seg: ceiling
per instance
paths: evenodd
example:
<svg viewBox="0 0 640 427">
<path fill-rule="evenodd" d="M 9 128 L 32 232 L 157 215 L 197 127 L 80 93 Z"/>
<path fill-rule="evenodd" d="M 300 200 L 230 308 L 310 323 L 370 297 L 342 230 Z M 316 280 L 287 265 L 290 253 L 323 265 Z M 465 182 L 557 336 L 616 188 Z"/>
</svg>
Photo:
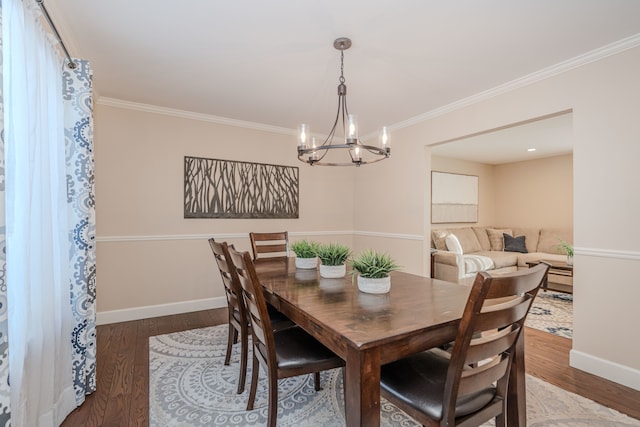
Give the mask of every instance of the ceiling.
<svg viewBox="0 0 640 427">
<path fill-rule="evenodd" d="M 344 73 L 348 90 L 349 111 L 358 115 L 360 135 L 372 134 L 384 125 L 398 128 L 433 112 L 515 81 L 521 81 L 600 52 L 612 51 L 612 46 L 640 46 L 640 1 L 634 0 L 402 0 L 281 0 L 275 1 L 253 0 L 226 1 L 216 0 L 113 0 L 107 1 L 45 0 L 46 6 L 72 55 L 91 60 L 96 93 L 103 100 L 110 98 L 260 124 L 288 134 L 301 122 L 309 123 L 314 133 L 327 134 L 335 117 L 340 54 L 332 47 L 335 37 L 350 36 L 354 46 L 345 52 Z"/>
<path fill-rule="evenodd" d="M 572 153 L 573 149 L 572 128 L 572 113 L 566 113 L 552 117 L 548 117 L 533 121 L 479 134 L 433 146 L 432 155 L 494 165 L 544 158 Z"/>
</svg>

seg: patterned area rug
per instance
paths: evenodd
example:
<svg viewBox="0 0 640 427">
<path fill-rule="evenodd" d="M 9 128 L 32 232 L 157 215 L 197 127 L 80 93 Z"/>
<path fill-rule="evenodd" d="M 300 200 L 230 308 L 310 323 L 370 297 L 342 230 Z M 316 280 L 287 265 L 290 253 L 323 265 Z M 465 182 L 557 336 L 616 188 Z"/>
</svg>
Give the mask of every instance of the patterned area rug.
<svg viewBox="0 0 640 427">
<path fill-rule="evenodd" d="M 223 365 L 226 347 L 227 325 L 212 327 L 185 331 L 149 338 L 150 354 L 150 387 L 149 391 L 150 427 L 182 426 L 265 426 L 267 417 L 266 381 L 262 369 L 254 411 L 245 411 L 249 385 L 243 394 L 236 394 L 239 366 L 239 345 L 235 345 L 230 366 Z M 321 373 L 322 390 L 315 393 L 311 374 L 279 381 L 278 426 L 336 427 L 345 425 L 341 369 Z M 543 426 L 640 426 L 640 422 L 582 397 L 562 390 L 543 381 L 527 375 L 527 395 L 528 425 L 532 427 Z M 386 426 L 418 426 L 416 422 L 393 405 L 383 400 L 381 407 L 381 425 Z"/>
<path fill-rule="evenodd" d="M 549 291 L 545 291 L 539 291 L 528 315 L 525 325 L 537 329 L 567 338 L 572 338 L 573 330 L 573 295 L 565 293 Z"/>
</svg>

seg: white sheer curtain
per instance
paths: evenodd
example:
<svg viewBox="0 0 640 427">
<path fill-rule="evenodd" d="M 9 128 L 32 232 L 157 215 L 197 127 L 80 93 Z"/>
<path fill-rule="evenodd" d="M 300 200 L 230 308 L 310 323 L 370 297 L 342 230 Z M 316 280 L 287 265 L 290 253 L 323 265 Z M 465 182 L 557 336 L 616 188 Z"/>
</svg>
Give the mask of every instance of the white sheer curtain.
<svg viewBox="0 0 640 427">
<path fill-rule="evenodd" d="M 29 0 L 2 0 L 5 123 L 7 254 L 7 289 L 11 417 L 11 426 L 57 426 L 76 405 L 73 387 L 70 339 L 73 321 L 70 299 L 69 243 L 67 222 L 65 154 L 62 91 L 62 59 L 39 23 L 34 1 Z"/>
</svg>

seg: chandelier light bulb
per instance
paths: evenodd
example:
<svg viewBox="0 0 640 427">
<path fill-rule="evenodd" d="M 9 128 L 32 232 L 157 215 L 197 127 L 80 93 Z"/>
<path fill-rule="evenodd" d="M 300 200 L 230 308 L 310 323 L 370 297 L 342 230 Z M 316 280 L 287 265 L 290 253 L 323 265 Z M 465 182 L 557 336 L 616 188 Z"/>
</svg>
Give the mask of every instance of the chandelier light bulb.
<svg viewBox="0 0 640 427">
<path fill-rule="evenodd" d="M 386 126 L 384 127 L 383 127 L 381 132 L 380 137 L 381 148 L 386 151 L 388 151 L 390 147 L 390 139 L 388 131 Z"/>
<path fill-rule="evenodd" d="M 348 120 L 347 129 L 347 135 L 346 139 L 348 144 L 355 143 L 357 142 L 358 136 L 357 122 L 357 118 L 355 115 L 349 114 L 348 117 L 347 122 Z"/>
<path fill-rule="evenodd" d="M 301 124 L 298 126 L 299 146 L 300 148 L 305 149 L 309 133 L 309 128 L 307 124 Z"/>
</svg>

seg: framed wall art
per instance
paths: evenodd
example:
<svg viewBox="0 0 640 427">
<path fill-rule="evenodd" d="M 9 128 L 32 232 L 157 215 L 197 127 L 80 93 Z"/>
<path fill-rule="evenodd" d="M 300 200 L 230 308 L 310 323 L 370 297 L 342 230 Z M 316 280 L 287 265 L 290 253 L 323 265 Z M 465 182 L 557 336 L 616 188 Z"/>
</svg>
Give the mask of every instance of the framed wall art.
<svg viewBox="0 0 640 427">
<path fill-rule="evenodd" d="M 431 221 L 433 224 L 442 223 L 473 223 L 478 222 L 478 176 L 432 171 L 431 182 Z"/>
<path fill-rule="evenodd" d="M 184 218 L 299 218 L 299 168 L 286 166 L 184 156 Z"/>
</svg>

